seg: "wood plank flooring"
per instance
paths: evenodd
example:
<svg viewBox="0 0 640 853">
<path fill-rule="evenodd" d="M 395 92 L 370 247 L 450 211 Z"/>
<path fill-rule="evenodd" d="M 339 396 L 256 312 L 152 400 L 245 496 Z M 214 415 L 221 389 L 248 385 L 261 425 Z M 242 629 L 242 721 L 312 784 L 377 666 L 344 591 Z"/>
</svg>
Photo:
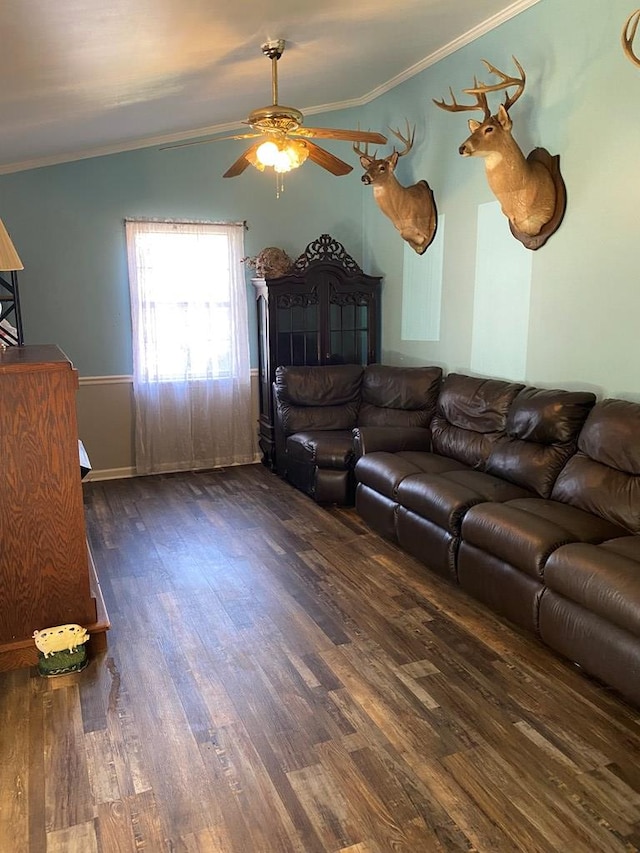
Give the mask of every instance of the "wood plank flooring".
<svg viewBox="0 0 640 853">
<path fill-rule="evenodd" d="M 518 632 L 367 529 L 353 510 L 321 508 L 258 465 L 215 471 L 85 484 L 85 499 L 90 539 L 112 625 L 108 649 L 81 674 L 46 680 L 30 669 L 0 674 L 0 852 L 9 853 L 429 853 L 437 851 L 615 853 L 640 850 L 640 713 L 531 638 Z"/>
</svg>

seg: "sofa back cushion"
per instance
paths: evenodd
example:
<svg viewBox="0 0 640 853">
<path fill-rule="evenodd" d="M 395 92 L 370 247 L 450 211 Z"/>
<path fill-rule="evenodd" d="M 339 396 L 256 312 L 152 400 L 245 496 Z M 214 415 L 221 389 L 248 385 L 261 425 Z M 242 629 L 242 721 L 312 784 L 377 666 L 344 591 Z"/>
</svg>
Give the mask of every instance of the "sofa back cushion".
<svg viewBox="0 0 640 853">
<path fill-rule="evenodd" d="M 588 415 L 595 403 L 595 395 L 588 392 L 574 392 L 526 387 L 520 391 L 510 407 L 505 427 L 505 435 L 498 440 L 493 447 L 487 463 L 487 472 L 535 492 L 545 499 L 549 497 L 556 479 L 564 464 L 575 451 L 578 435 Z"/>
<path fill-rule="evenodd" d="M 356 425 L 360 402 L 363 367 L 359 365 L 334 365 L 330 366 L 281 366 L 276 369 L 274 391 L 280 425 L 286 435 L 308 430 L 350 430 Z"/>
<path fill-rule="evenodd" d="M 429 426 L 434 413 L 442 375 L 442 369 L 434 366 L 424 367 L 403 367 L 375 364 L 365 367 L 362 384 L 361 397 L 361 405 L 358 417 L 358 426 L 423 427 Z"/>
<path fill-rule="evenodd" d="M 432 421 L 432 445 L 435 453 L 455 459 L 471 467 L 484 469 L 494 443 L 504 432 L 508 411 L 517 393 L 523 388 L 521 384 L 492 379 L 485 379 L 452 373 L 447 376 L 442 384 L 438 399 L 436 411 Z"/>
<path fill-rule="evenodd" d="M 557 478 L 551 497 L 596 514 L 635 533 L 640 533 L 640 404 L 617 399 L 606 399 L 596 404 L 591 411 L 578 437 L 578 452 L 568 460 Z"/>
</svg>

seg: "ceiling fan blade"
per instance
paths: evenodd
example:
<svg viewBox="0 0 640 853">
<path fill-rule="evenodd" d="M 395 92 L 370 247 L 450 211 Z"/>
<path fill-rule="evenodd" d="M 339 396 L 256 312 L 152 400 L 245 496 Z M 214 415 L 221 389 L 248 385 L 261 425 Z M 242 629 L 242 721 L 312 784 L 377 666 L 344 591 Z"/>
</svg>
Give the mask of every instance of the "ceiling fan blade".
<svg viewBox="0 0 640 853">
<path fill-rule="evenodd" d="M 234 139 L 234 140 L 243 139 L 255 138 L 261 135 L 260 133 L 252 132 L 250 133 L 238 134 L 232 135 L 228 135 L 209 140 L 215 142 L 219 141 Z"/>
<path fill-rule="evenodd" d="M 180 148 L 202 144 L 206 144 L 224 140 L 235 139 L 255 138 L 261 134 L 249 133 L 248 134 L 224 136 L 211 139 L 196 140 L 162 146 L 158 150 L 164 150 Z"/>
<path fill-rule="evenodd" d="M 367 131 L 324 128 L 301 127 L 288 135 L 295 136 L 310 136 L 316 138 L 329 138 L 350 141 L 369 142 L 383 145 L 387 143 L 387 138 L 382 134 L 375 132 Z"/>
<path fill-rule="evenodd" d="M 310 159 L 317 164 L 337 176 L 345 175 L 352 171 L 353 167 L 309 140 L 304 140 L 308 150 Z"/>
<path fill-rule="evenodd" d="M 243 173 L 250 164 L 249 156 L 258 148 L 259 143 L 254 143 L 240 155 L 240 156 L 229 168 L 223 175 L 224 178 L 228 178 L 238 176 Z"/>
</svg>

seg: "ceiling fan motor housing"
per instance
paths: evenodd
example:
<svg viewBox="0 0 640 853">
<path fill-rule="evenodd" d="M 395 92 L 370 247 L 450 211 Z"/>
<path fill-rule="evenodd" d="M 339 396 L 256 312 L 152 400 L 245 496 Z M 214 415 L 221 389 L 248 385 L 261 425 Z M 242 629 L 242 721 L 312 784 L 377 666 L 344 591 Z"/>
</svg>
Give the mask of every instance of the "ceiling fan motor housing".
<svg viewBox="0 0 640 853">
<path fill-rule="evenodd" d="M 297 130 L 303 123 L 303 115 L 298 109 L 275 104 L 254 110 L 250 114 L 248 118 L 248 123 L 251 127 L 260 132 L 271 133 L 281 133 L 285 134 Z"/>
</svg>

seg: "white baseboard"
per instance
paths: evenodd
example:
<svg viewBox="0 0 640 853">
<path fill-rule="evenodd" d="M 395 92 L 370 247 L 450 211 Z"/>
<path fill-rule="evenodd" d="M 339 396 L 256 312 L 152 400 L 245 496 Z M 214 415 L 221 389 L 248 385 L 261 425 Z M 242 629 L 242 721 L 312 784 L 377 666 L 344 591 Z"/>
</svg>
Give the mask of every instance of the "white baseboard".
<svg viewBox="0 0 640 853">
<path fill-rule="evenodd" d="M 137 473 L 135 467 L 125 467 L 121 468 L 96 470 L 91 470 L 87 476 L 83 480 L 83 482 L 109 480 L 116 479 L 129 478 L 138 476 L 142 476 Z M 263 456 L 259 453 L 254 456 L 253 463 L 248 464 L 256 464 L 261 462 Z M 225 467 L 233 467 L 231 466 L 222 466 Z"/>
<path fill-rule="evenodd" d="M 124 467 L 122 468 L 96 470 L 91 470 L 88 475 L 84 478 L 84 482 L 128 478 L 137 476 L 136 472 L 134 467 Z"/>
</svg>

